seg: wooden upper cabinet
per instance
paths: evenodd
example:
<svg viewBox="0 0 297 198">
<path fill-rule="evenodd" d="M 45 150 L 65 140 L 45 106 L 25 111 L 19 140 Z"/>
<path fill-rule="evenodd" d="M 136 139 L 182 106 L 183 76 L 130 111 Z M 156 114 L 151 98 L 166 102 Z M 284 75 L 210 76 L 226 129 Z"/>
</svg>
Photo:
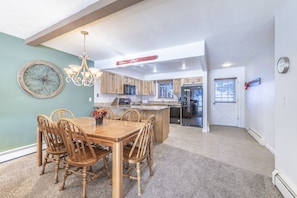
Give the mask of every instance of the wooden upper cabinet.
<svg viewBox="0 0 297 198">
<path fill-rule="evenodd" d="M 116 74 L 112 73 L 110 73 L 108 74 L 107 89 L 108 91 L 106 92 L 114 94 L 116 93 Z"/>
<path fill-rule="evenodd" d="M 108 83 L 107 79 L 108 77 L 108 72 L 103 72 L 102 76 L 101 74 L 100 82 L 101 94 L 106 94 L 108 93 L 107 89 L 108 85 L 107 87 Z"/>
<path fill-rule="evenodd" d="M 202 77 L 201 76 L 199 77 L 185 78 L 182 79 L 183 83 L 182 81 L 182 84 L 198 84 L 202 83 Z"/>
<path fill-rule="evenodd" d="M 124 76 L 109 72 L 103 72 L 103 74 L 101 77 L 101 93 L 106 94 L 124 94 L 123 87 L 124 84 L 129 84 L 126 82 L 130 82 L 130 85 L 135 85 L 136 87 L 136 95 L 154 95 L 155 93 L 155 82 L 153 81 L 145 81 Z"/>
<path fill-rule="evenodd" d="M 143 93 L 143 81 L 138 79 L 134 79 L 134 81 L 136 88 L 136 95 L 142 95 Z"/>
<path fill-rule="evenodd" d="M 155 85 L 154 81 L 143 81 L 143 91 L 142 95 L 154 95 L 155 93 Z"/>
<path fill-rule="evenodd" d="M 135 85 L 135 79 L 130 77 L 124 76 L 123 77 L 123 84 Z"/>
<path fill-rule="evenodd" d="M 101 77 L 101 93 L 106 94 L 122 94 L 123 92 L 123 83 L 122 76 L 114 73 L 108 72 L 103 72 L 102 76 Z"/>
<path fill-rule="evenodd" d="M 178 79 L 173 79 L 173 88 L 174 94 L 181 94 L 182 79 L 180 78 Z"/>
<path fill-rule="evenodd" d="M 116 82 L 116 93 L 119 94 L 123 94 L 124 93 L 123 84 L 123 76 L 116 74 L 115 78 Z"/>
</svg>

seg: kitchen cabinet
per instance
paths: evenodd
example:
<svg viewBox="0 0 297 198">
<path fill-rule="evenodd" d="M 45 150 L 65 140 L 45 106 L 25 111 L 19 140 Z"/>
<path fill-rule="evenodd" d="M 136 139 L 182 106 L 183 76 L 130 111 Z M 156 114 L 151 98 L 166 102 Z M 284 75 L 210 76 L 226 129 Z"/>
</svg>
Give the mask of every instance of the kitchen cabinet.
<svg viewBox="0 0 297 198">
<path fill-rule="evenodd" d="M 201 76 L 199 77 L 183 78 L 182 80 L 182 84 L 197 84 L 202 83 L 202 77 Z"/>
<path fill-rule="evenodd" d="M 116 93 L 119 94 L 123 94 L 124 93 L 123 86 L 123 76 L 116 74 L 115 76 L 116 84 L 115 82 L 116 86 Z"/>
<path fill-rule="evenodd" d="M 103 72 L 102 76 L 101 77 L 101 93 L 106 94 L 123 94 L 123 81 L 122 76 L 114 73 L 108 72 Z"/>
<path fill-rule="evenodd" d="M 135 79 L 130 77 L 124 76 L 123 77 L 123 84 L 135 85 Z"/>
<path fill-rule="evenodd" d="M 140 113 L 142 123 L 143 122 L 151 115 L 155 115 L 154 134 L 155 142 L 158 143 L 162 143 L 168 138 L 169 130 L 169 121 L 170 119 L 169 110 L 168 106 L 132 106 L 122 105 L 124 106 L 118 105 L 120 106 L 112 106 L 110 107 L 114 113 L 116 117 L 120 117 L 124 111 L 125 112 L 128 109 L 132 108 L 138 110 Z"/>
<path fill-rule="evenodd" d="M 134 81 L 136 88 L 136 95 L 142 95 L 143 93 L 143 81 L 138 79 L 134 79 Z"/>
<path fill-rule="evenodd" d="M 154 81 L 143 81 L 143 91 L 142 95 L 154 95 L 155 93 L 155 85 Z"/>
<path fill-rule="evenodd" d="M 173 79 L 173 87 L 174 91 L 173 89 L 174 94 L 181 94 L 181 84 L 182 86 L 181 82 L 182 84 L 182 79 L 178 78 L 180 79 Z"/>
</svg>

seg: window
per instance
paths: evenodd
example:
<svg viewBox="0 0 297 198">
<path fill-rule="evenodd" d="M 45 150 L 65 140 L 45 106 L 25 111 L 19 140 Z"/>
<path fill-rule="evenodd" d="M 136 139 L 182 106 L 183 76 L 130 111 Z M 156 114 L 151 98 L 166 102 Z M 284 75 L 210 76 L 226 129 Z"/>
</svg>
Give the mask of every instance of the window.
<svg viewBox="0 0 297 198">
<path fill-rule="evenodd" d="M 173 98 L 173 80 L 170 80 L 166 81 L 158 81 L 158 97 L 161 98 Z"/>
<path fill-rule="evenodd" d="M 215 79 L 215 102 L 236 102 L 236 78 L 227 78 L 225 79 Z"/>
</svg>

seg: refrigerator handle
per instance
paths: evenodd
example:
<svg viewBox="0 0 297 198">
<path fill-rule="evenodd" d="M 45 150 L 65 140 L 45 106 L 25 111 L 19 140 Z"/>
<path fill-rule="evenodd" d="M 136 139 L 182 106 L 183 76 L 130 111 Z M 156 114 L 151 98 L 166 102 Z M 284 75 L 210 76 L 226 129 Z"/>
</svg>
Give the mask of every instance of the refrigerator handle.
<svg viewBox="0 0 297 198">
<path fill-rule="evenodd" d="M 191 95 L 189 90 L 187 93 L 187 112 L 190 113 L 191 112 L 190 105 L 190 99 Z"/>
</svg>

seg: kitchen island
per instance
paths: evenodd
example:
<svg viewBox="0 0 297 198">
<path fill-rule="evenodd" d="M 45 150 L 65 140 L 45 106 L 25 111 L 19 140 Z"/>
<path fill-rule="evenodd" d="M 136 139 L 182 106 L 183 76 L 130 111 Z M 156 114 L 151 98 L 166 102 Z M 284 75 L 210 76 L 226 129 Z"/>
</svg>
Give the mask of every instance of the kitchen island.
<svg viewBox="0 0 297 198">
<path fill-rule="evenodd" d="M 155 115 L 156 120 L 155 118 L 154 134 L 155 142 L 157 143 L 161 143 L 167 139 L 168 138 L 169 128 L 169 110 L 168 106 L 156 106 L 136 105 L 124 105 L 108 106 L 104 106 L 96 105 L 94 106 L 105 108 L 111 108 L 114 114 L 115 114 L 115 118 L 119 119 L 121 115 L 125 110 L 130 109 L 135 109 L 139 111 L 141 116 L 141 121 L 143 122 L 151 115 Z"/>
</svg>

